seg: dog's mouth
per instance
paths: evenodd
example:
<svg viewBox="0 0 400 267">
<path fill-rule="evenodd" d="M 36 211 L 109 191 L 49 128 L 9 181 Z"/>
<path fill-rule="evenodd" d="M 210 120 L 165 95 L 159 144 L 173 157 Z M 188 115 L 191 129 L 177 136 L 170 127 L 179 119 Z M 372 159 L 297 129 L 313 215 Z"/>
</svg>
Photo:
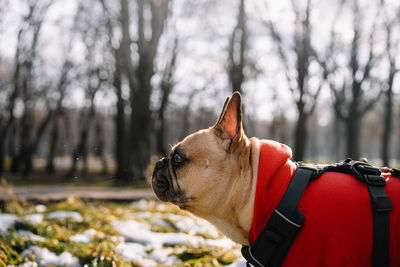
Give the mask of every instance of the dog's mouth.
<svg viewBox="0 0 400 267">
<path fill-rule="evenodd" d="M 152 180 L 152 187 L 154 192 L 158 198 L 162 201 L 170 201 L 168 196 L 169 196 L 168 190 L 169 192 L 170 190 L 170 183 L 165 175 L 154 175 L 153 173 Z"/>
<path fill-rule="evenodd" d="M 157 170 L 155 169 L 153 173 L 152 180 L 152 187 L 155 194 L 159 200 L 172 203 L 178 205 L 180 208 L 185 209 L 185 205 L 187 201 L 185 195 L 182 190 L 178 189 L 174 189 L 172 183 L 172 179 L 168 175 L 168 170 Z"/>
</svg>

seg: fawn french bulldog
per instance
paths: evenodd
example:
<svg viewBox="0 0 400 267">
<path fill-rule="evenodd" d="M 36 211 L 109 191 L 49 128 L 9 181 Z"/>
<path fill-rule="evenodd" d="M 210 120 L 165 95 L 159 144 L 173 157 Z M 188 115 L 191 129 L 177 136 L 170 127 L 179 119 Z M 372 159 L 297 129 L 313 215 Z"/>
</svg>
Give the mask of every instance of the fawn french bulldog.
<svg viewBox="0 0 400 267">
<path fill-rule="evenodd" d="M 199 217 L 206 219 L 232 240 L 243 245 L 242 253 L 254 266 L 299 266 L 400 266 L 400 226 L 400 186 L 400 171 L 372 167 L 363 168 L 367 172 L 360 176 L 349 174 L 348 170 L 319 172 L 315 169 L 318 179 L 314 177 L 310 183 L 306 182 L 296 203 L 296 207 L 302 216 L 301 223 L 296 223 L 292 217 L 287 217 L 279 211 L 286 190 L 306 167 L 299 166 L 291 160 L 292 153 L 288 146 L 272 141 L 246 137 L 242 125 L 241 95 L 236 92 L 225 102 L 222 112 L 214 126 L 191 134 L 173 147 L 169 155 L 156 163 L 152 178 L 152 187 L 159 200 L 171 202 Z M 286 249 L 283 254 L 275 245 L 283 244 L 287 233 L 280 231 L 281 227 L 299 228 L 288 246 L 279 246 Z M 279 223 L 272 226 L 272 232 L 268 232 L 268 225 L 277 218 Z M 258 253 L 258 258 L 252 254 L 252 250 Z"/>
<path fill-rule="evenodd" d="M 248 234 L 251 226 L 258 164 L 259 146 L 259 140 L 255 138 L 248 139 L 244 133 L 242 126 L 241 97 L 240 93 L 235 93 L 226 100 L 220 116 L 215 125 L 207 129 L 201 130 L 188 136 L 173 147 L 169 156 L 157 162 L 152 179 L 152 187 L 157 197 L 163 201 L 169 201 L 190 212 L 211 222 L 225 234 L 237 243 L 248 244 Z"/>
</svg>

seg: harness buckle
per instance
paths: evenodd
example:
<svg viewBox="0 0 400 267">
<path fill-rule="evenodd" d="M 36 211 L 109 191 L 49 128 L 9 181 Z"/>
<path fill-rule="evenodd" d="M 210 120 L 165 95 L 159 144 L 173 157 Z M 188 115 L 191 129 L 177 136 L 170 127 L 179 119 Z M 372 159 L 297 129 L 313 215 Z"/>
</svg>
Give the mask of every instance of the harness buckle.
<svg viewBox="0 0 400 267">
<path fill-rule="evenodd" d="M 361 165 L 356 165 L 356 167 L 361 173 L 366 174 L 379 175 L 381 174 L 381 170 L 379 168 L 368 165 L 364 165 L 360 164 Z"/>
<path fill-rule="evenodd" d="M 371 186 L 385 186 L 386 182 L 386 181 L 381 175 L 381 169 L 362 162 L 345 162 L 348 164 L 347 168 L 349 168 L 354 175 L 361 181 L 365 181 L 365 183 Z"/>
<path fill-rule="evenodd" d="M 372 175 L 364 174 L 364 177 L 365 181 L 368 185 L 377 186 L 385 186 L 386 182 L 386 180 L 381 176 L 376 175 Z"/>
</svg>

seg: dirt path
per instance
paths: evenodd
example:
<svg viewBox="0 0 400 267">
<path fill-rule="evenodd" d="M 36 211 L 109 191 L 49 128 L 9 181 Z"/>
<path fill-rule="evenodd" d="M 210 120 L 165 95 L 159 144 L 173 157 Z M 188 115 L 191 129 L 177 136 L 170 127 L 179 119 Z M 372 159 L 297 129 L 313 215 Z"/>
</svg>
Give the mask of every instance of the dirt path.
<svg viewBox="0 0 400 267">
<path fill-rule="evenodd" d="M 6 187 L 0 186 L 0 201 L 10 200 L 15 196 L 18 200 L 42 202 L 51 201 L 58 201 L 63 200 L 71 196 L 87 200 L 101 200 L 124 201 L 130 201 L 145 198 L 155 198 L 154 194 L 151 189 L 130 189 L 118 188 L 96 187 L 78 187 L 56 186 L 22 186 Z"/>
</svg>

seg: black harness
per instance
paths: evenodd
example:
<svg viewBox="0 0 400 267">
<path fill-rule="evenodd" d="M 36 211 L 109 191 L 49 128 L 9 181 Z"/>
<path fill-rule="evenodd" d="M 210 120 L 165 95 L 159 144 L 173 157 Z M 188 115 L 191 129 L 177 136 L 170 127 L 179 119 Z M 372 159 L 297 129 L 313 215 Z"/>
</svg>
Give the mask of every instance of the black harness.
<svg viewBox="0 0 400 267">
<path fill-rule="evenodd" d="M 326 172 L 337 172 L 351 174 L 361 181 L 367 184 L 371 202 L 373 221 L 373 236 L 372 267 L 382 267 L 389 266 L 389 213 L 392 209 L 390 198 L 385 192 L 384 187 L 386 183 L 385 179 L 381 175 L 382 172 L 388 172 L 395 176 L 400 177 L 400 171 L 395 169 L 383 168 L 374 167 L 363 161 L 355 161 L 348 159 L 343 162 L 321 168 L 315 167 L 299 166 L 278 206 L 272 214 L 267 224 L 255 241 L 251 246 L 242 246 L 241 252 L 243 256 L 247 261 L 247 266 L 254 265 L 252 266 L 262 267 L 266 266 L 270 267 L 281 266 L 284 259 L 291 246 L 301 229 L 304 222 L 304 215 L 296 208 L 309 182 L 319 177 Z"/>
</svg>

